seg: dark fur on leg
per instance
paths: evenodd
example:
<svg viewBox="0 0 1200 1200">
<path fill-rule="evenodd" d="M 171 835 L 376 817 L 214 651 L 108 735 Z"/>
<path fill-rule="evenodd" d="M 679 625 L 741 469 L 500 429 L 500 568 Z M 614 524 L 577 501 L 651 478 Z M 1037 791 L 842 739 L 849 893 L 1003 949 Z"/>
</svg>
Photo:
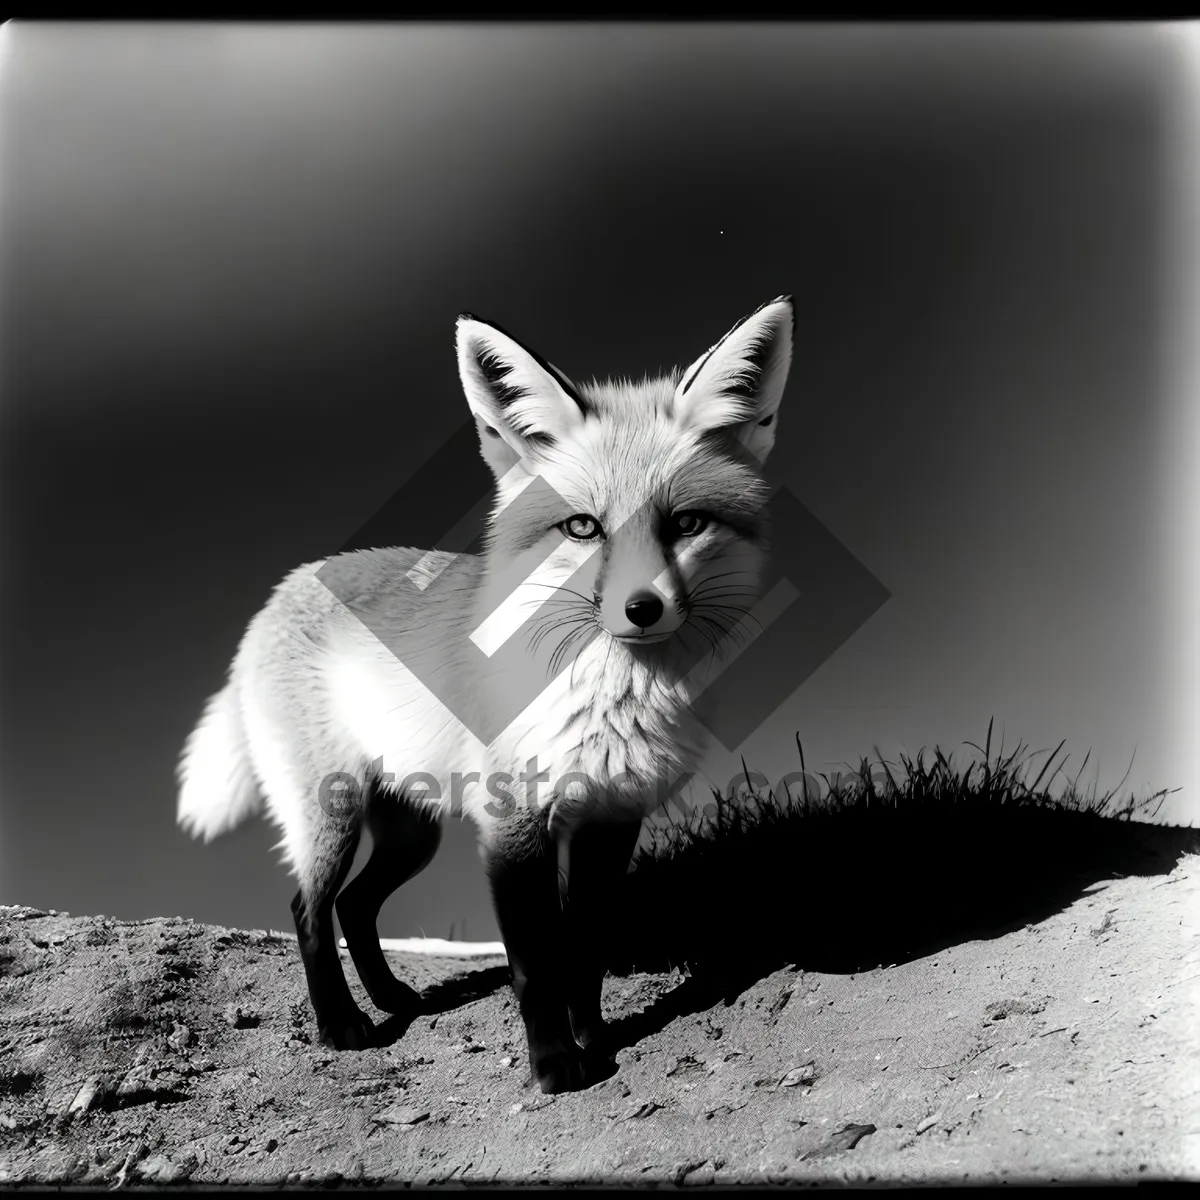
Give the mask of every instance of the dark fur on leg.
<svg viewBox="0 0 1200 1200">
<path fill-rule="evenodd" d="M 581 1090 L 612 1075 L 614 1067 L 579 1048 L 572 1035 L 568 1008 L 569 974 L 565 958 L 565 928 L 557 881 L 557 852 L 546 830 L 546 815 L 520 810 L 496 824 L 486 847 L 485 859 L 497 917 L 512 971 L 514 991 L 526 1030 L 531 1074 L 545 1093 Z"/>
<path fill-rule="evenodd" d="M 620 885 L 631 861 L 641 828 L 641 822 L 584 825 L 574 833 L 569 846 L 569 879 L 564 917 L 569 958 L 568 1004 L 573 1035 L 580 1046 L 599 1054 L 609 1052 L 600 1004 L 605 967 L 605 953 L 610 932 L 605 919 L 614 890 Z"/>
<path fill-rule="evenodd" d="M 352 865 L 361 830 L 361 818 L 356 814 L 347 818 L 325 818 L 316 834 L 313 863 L 291 905 L 320 1042 L 335 1049 L 363 1049 L 371 1043 L 374 1025 L 358 1007 L 347 984 L 335 940 L 333 913 L 335 897 Z"/>
<path fill-rule="evenodd" d="M 355 967 L 375 1006 L 391 1014 L 415 1014 L 421 1010 L 420 996 L 415 990 L 395 978 L 382 951 L 377 930 L 377 915 L 388 896 L 430 864 L 441 841 L 441 827 L 436 814 L 411 804 L 395 794 L 374 789 L 367 808 L 366 821 L 374 843 L 367 863 L 337 897 L 336 912 Z"/>
</svg>

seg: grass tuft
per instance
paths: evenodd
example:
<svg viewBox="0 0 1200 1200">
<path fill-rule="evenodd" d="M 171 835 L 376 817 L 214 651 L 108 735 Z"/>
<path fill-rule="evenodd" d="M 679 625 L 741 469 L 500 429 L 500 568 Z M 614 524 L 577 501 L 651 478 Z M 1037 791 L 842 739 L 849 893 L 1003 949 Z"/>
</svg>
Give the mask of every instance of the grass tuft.
<svg viewBox="0 0 1200 1200">
<path fill-rule="evenodd" d="M 653 830 L 653 849 L 641 858 L 661 859 L 695 851 L 705 843 L 793 826 L 796 821 L 842 816 L 880 809 L 925 816 L 950 814 L 960 805 L 971 805 L 974 818 L 1001 807 L 1047 810 L 1095 815 L 1123 821 L 1156 819 L 1164 800 L 1179 789 L 1162 789 L 1142 797 L 1118 796 L 1133 766 L 1133 756 L 1121 781 L 1114 788 L 1100 793 L 1096 779 L 1088 789 L 1079 785 L 1091 751 L 1072 778 L 1063 771 L 1070 755 L 1058 760 L 1066 739 L 1051 750 L 1030 782 L 1033 767 L 1046 750 L 1032 752 L 1023 741 L 1005 756 L 1002 742 L 994 757 L 991 752 L 993 724 L 990 720 L 985 747 L 966 741 L 982 758 L 959 766 L 939 748 L 921 748 L 914 757 L 901 751 L 898 764 L 885 759 L 875 747 L 875 760 L 862 756 L 856 769 L 846 774 L 818 776 L 826 785 L 822 796 L 811 795 L 801 739 L 796 735 L 802 775 L 802 796 L 778 796 L 773 789 L 754 789 L 743 757 L 742 764 L 747 787 L 736 805 L 714 788 L 712 803 L 698 826 L 677 820 Z M 1056 792 L 1051 788 L 1061 773 L 1064 783 Z"/>
<path fill-rule="evenodd" d="M 1099 879 L 1169 870 L 1181 853 L 1200 849 L 1198 831 L 1151 824 L 1172 788 L 1141 797 L 1119 794 L 1130 772 L 1108 792 L 1080 784 L 1091 753 L 1072 776 L 1061 742 L 1052 750 L 1031 751 L 1027 743 L 993 749 L 995 722 L 990 722 L 983 747 L 965 742 L 977 757 L 958 764 L 938 747 L 888 761 L 877 751 L 846 774 L 811 776 L 797 735 L 803 783 L 785 796 L 754 786 L 743 762 L 747 788 L 735 801 L 715 793 L 703 816 L 651 829 L 652 844 L 638 854 L 614 916 L 613 969 L 655 969 L 668 962 L 736 971 L 738 962 L 781 960 L 828 970 L 854 970 L 900 962 L 968 937 L 990 937 L 1046 918 Z"/>
</svg>

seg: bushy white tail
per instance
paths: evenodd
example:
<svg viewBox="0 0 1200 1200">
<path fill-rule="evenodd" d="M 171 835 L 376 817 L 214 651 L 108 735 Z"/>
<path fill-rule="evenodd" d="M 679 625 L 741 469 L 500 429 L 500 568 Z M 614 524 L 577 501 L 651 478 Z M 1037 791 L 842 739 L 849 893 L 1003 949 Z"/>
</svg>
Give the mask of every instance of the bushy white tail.
<svg viewBox="0 0 1200 1200">
<path fill-rule="evenodd" d="M 177 822 L 188 833 L 207 842 L 233 829 L 260 810 L 263 802 L 250 765 L 232 686 L 211 697 L 200 721 L 188 739 L 179 766 L 179 790 Z"/>
</svg>

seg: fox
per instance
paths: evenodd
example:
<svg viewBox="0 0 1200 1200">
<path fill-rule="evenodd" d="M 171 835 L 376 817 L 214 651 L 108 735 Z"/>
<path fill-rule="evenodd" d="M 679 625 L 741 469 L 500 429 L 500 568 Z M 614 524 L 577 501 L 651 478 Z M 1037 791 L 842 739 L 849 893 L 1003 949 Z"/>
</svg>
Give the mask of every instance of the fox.
<svg viewBox="0 0 1200 1200">
<path fill-rule="evenodd" d="M 362 986 L 378 1011 L 411 1017 L 421 1012 L 421 994 L 392 974 L 376 924 L 383 901 L 430 864 L 451 814 L 473 822 L 524 1030 L 532 1081 L 548 1094 L 585 1089 L 615 1073 L 615 1046 L 600 1012 L 609 901 L 633 862 L 643 823 L 669 789 L 693 772 L 709 738 L 701 716 L 704 682 L 761 596 L 769 542 L 765 463 L 775 441 L 796 329 L 792 298 L 785 294 L 757 307 L 686 368 L 642 379 L 576 382 L 496 324 L 464 312 L 454 327 L 457 373 L 494 486 L 477 554 L 390 546 L 344 552 L 290 570 L 245 629 L 220 691 L 210 697 L 178 760 L 177 825 L 206 843 L 263 813 L 283 835 L 276 848 L 299 887 L 290 905 L 319 1041 L 336 1050 L 367 1049 L 379 1033 L 349 988 L 335 939 L 334 916 Z M 346 882 L 364 830 L 372 841 L 362 869 Z"/>
</svg>

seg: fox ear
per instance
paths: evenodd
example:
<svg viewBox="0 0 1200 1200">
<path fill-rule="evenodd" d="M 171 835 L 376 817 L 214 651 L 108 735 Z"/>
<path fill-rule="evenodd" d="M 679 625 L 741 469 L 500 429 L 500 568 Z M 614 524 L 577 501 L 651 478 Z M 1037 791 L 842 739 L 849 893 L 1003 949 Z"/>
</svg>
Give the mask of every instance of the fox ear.
<svg viewBox="0 0 1200 1200">
<path fill-rule="evenodd" d="M 466 313 L 458 317 L 456 341 L 460 377 L 469 406 L 476 419 L 483 456 L 499 479 L 519 461 L 529 461 L 580 424 L 588 410 L 568 377 L 498 327 Z"/>
<path fill-rule="evenodd" d="M 686 427 L 703 431 L 728 428 L 761 463 L 774 445 L 777 423 L 776 418 L 791 363 L 794 328 L 794 311 L 791 296 L 781 296 L 765 304 L 740 322 L 686 370 L 674 394 L 674 408 L 678 421 Z"/>
</svg>

